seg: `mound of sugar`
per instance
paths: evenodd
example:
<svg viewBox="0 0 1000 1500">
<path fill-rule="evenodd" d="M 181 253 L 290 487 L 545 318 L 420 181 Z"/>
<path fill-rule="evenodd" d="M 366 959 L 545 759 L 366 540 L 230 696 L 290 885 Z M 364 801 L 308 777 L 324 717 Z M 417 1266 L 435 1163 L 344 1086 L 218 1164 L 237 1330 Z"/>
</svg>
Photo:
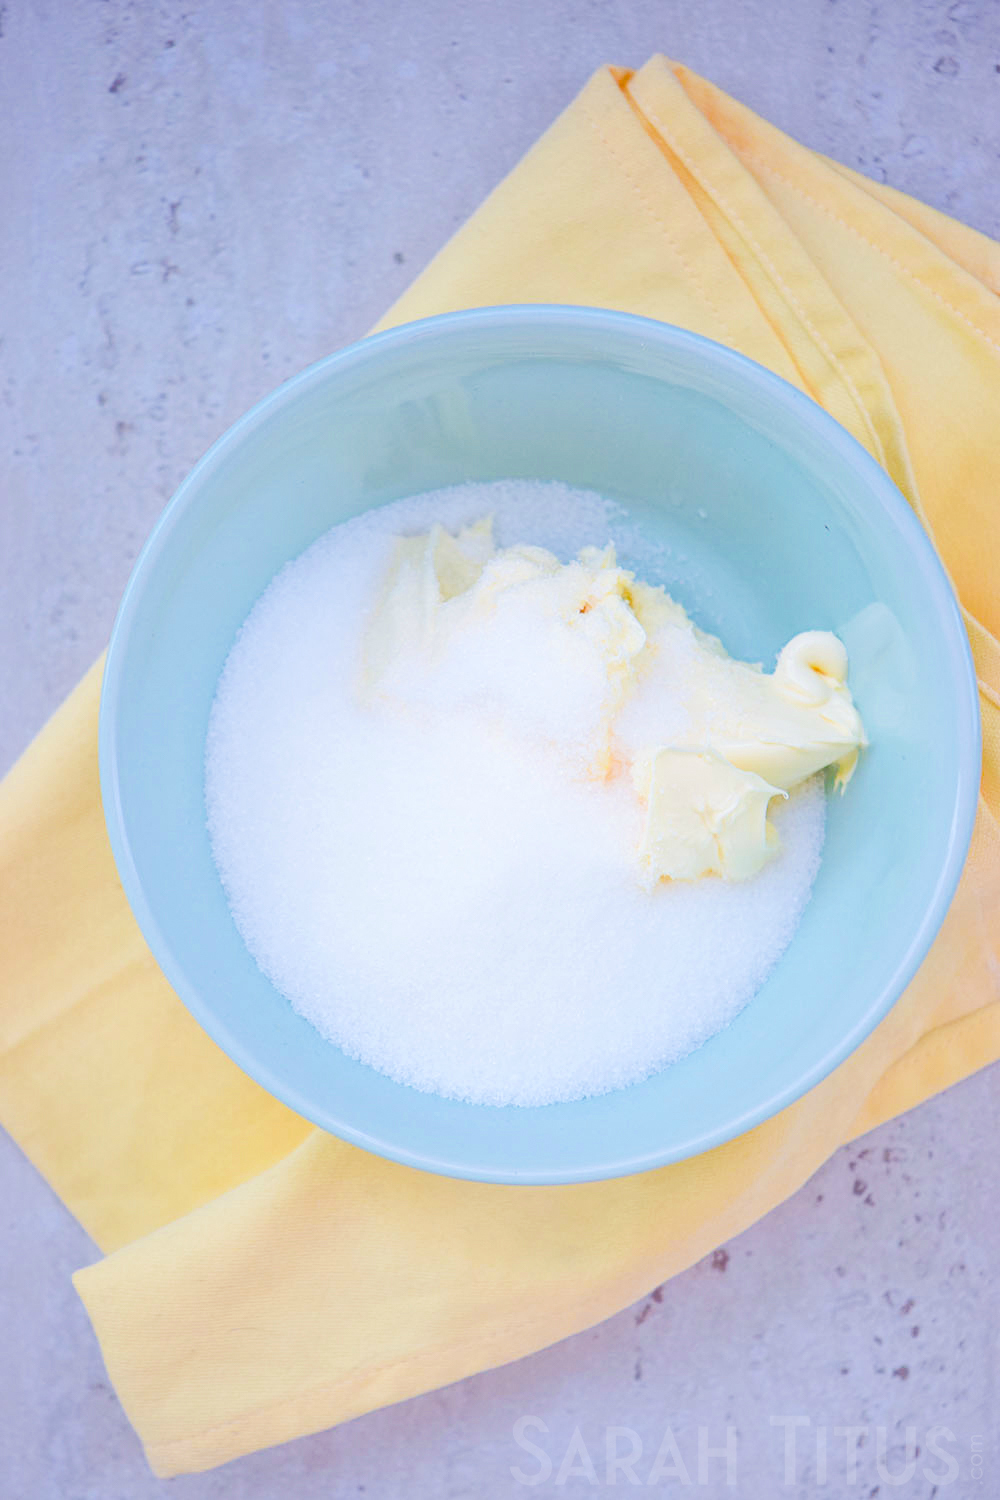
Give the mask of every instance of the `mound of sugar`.
<svg viewBox="0 0 1000 1500">
<path fill-rule="evenodd" d="M 638 568 L 644 548 L 620 508 L 594 494 L 536 481 L 507 481 L 425 494 L 373 511 L 333 529 L 278 575 L 248 617 L 226 662 L 211 717 L 206 753 L 206 800 L 213 851 L 237 926 L 261 969 L 302 1015 L 349 1055 L 419 1089 L 483 1104 L 536 1105 L 601 1093 L 636 1081 L 695 1048 L 730 1021 L 759 988 L 794 934 L 819 864 L 826 804 L 820 783 L 809 783 L 773 814 L 784 848 L 762 873 L 747 882 L 662 883 L 650 893 L 635 880 L 634 851 L 639 834 L 635 801 L 620 784 L 580 781 L 534 741 L 509 735 L 487 715 L 402 720 L 363 703 L 358 692 L 363 635 L 396 535 L 424 532 L 436 521 L 453 530 L 492 512 L 499 545 L 530 541 L 570 558 L 583 545 L 615 542 Z"/>
</svg>

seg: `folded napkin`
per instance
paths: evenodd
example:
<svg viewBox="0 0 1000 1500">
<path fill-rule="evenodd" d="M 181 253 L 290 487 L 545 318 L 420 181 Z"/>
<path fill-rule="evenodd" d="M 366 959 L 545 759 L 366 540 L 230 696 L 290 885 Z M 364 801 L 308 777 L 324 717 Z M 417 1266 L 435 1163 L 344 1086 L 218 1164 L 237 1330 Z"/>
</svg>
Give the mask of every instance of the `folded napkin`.
<svg viewBox="0 0 1000 1500">
<path fill-rule="evenodd" d="M 815 397 L 886 466 L 933 536 L 961 596 L 979 672 L 986 744 L 982 799 L 970 859 L 944 928 L 913 984 L 872 1036 L 813 1092 L 753 1131 L 697 1158 L 624 1180 L 541 1189 L 488 1185 L 441 1178 L 377 1158 L 311 1127 L 252 1083 L 199 1029 L 158 972 L 124 901 L 106 840 L 97 783 L 98 663 L 0 786 L 0 1118 L 107 1255 L 76 1277 L 119 1395 L 159 1475 L 202 1469 L 524 1355 L 608 1316 L 740 1231 L 797 1189 L 837 1146 L 1000 1056 L 1000 835 L 1000 592 L 1000 449 L 996 441 L 996 394 L 1000 386 L 1000 250 L 986 238 L 803 148 L 689 71 L 657 56 L 637 73 L 603 69 L 392 310 L 386 324 L 466 306 L 527 300 L 601 304 L 675 322 L 738 348 Z"/>
</svg>

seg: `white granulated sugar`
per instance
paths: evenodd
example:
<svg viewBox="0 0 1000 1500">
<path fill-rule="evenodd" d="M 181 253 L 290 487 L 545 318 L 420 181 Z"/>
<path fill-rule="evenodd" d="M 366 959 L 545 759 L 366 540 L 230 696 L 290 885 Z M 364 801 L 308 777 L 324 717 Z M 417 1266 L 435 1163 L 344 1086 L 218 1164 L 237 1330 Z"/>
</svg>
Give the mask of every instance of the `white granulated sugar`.
<svg viewBox="0 0 1000 1500">
<path fill-rule="evenodd" d="M 612 502 L 555 483 L 508 481 L 464 486 L 397 502 L 333 529 L 278 575 L 247 618 L 224 668 L 211 718 L 206 757 L 206 798 L 213 851 L 240 933 L 263 971 L 303 1016 L 346 1053 L 415 1088 L 483 1104 L 538 1105 L 596 1094 L 637 1081 L 696 1047 L 732 1020 L 761 985 L 794 934 L 819 864 L 826 804 L 820 782 L 809 783 L 774 813 L 783 851 L 748 882 L 663 882 L 650 893 L 637 881 L 633 853 L 640 833 L 636 800 L 621 783 L 583 781 L 529 738 L 510 737 L 485 714 L 400 718 L 362 702 L 358 694 L 362 637 L 397 535 L 426 532 L 435 521 L 452 530 L 493 513 L 498 544 L 537 543 L 568 561 L 582 546 L 615 541 L 627 565 L 655 578 L 656 552 Z M 544 718 L 551 704 L 529 702 L 525 712 Z"/>
</svg>

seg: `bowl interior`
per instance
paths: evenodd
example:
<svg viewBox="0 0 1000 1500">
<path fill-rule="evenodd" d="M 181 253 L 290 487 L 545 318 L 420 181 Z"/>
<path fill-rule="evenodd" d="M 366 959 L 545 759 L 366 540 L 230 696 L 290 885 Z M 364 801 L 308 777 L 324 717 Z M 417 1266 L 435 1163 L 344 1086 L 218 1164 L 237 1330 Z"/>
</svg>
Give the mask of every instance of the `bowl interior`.
<svg viewBox="0 0 1000 1500">
<path fill-rule="evenodd" d="M 887 1011 L 927 949 L 954 889 L 970 833 L 979 771 L 975 693 L 958 609 L 926 537 L 883 472 L 820 408 L 756 366 L 691 334 L 617 314 L 578 309 L 522 308 L 453 315 L 383 335 L 330 358 L 276 392 L 232 429 L 185 481 L 147 546 L 124 599 L 109 655 L 101 724 L 102 780 L 109 828 L 126 891 L 151 947 L 179 994 L 218 1043 L 264 1086 L 320 1125 L 372 1149 L 430 1169 L 503 1181 L 564 1181 L 613 1175 L 680 1158 L 727 1139 L 790 1102 L 845 1056 Z M 452 483 L 518 476 L 557 479 L 618 498 L 666 548 L 662 581 L 735 655 L 772 664 L 777 649 L 799 629 L 830 628 L 850 649 L 853 688 L 872 743 L 845 798 L 830 796 L 826 849 L 815 891 L 793 943 L 758 996 L 724 1033 L 643 1084 L 599 1098 L 535 1109 L 470 1106 L 416 1093 L 345 1057 L 299 1018 L 259 971 L 233 925 L 208 847 L 203 800 L 203 740 L 218 676 L 237 629 L 276 570 L 332 525 L 370 506 Z"/>
</svg>

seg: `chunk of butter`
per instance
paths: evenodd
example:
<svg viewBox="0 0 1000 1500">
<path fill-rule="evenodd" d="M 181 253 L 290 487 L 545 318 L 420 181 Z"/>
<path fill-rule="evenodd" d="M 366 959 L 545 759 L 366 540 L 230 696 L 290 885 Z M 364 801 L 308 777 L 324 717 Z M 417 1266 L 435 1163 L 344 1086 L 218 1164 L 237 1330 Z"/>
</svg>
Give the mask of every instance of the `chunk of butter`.
<svg viewBox="0 0 1000 1500">
<path fill-rule="evenodd" d="M 777 848 L 777 834 L 767 819 L 771 799 L 788 795 L 752 771 L 740 769 L 712 749 L 666 747 L 654 751 L 648 760 L 647 815 L 639 859 L 650 884 L 661 878 L 692 880 L 711 873 L 739 881 L 757 872 L 769 853 Z"/>
<path fill-rule="evenodd" d="M 848 657 L 842 642 L 830 632 L 810 631 L 794 636 L 781 651 L 773 675 L 731 658 L 709 660 L 695 696 L 701 720 L 714 748 L 734 765 L 760 775 L 786 791 L 829 765 L 836 765 L 838 785 L 844 786 L 853 773 L 859 748 L 865 743 L 864 729 L 847 684 Z"/>
<path fill-rule="evenodd" d="M 485 561 L 494 551 L 491 517 L 486 517 L 453 536 L 437 524 L 428 533 L 412 537 L 397 537 L 383 589 L 365 637 L 365 675 L 372 682 L 382 676 L 404 649 L 416 645 L 423 649 L 430 644 L 437 612 L 444 602 L 468 590 L 480 576 Z"/>
<path fill-rule="evenodd" d="M 809 631 L 796 636 L 781 651 L 773 674 L 730 657 L 718 640 L 700 631 L 664 589 L 643 582 L 617 564 L 614 546 L 586 548 L 566 564 L 544 548 L 522 545 L 497 550 L 489 517 L 452 535 L 438 525 L 420 537 L 398 538 L 366 636 L 363 681 L 367 694 L 410 709 L 479 710 L 502 722 L 505 731 L 541 740 L 566 757 L 573 772 L 600 779 L 627 776 L 641 807 L 643 832 L 635 857 L 644 881 L 697 879 L 709 874 L 744 880 L 758 871 L 779 846 L 767 813 L 773 800 L 827 766 L 835 766 L 840 787 L 850 779 L 866 735 L 847 683 L 847 652 L 832 632 Z"/>
</svg>

